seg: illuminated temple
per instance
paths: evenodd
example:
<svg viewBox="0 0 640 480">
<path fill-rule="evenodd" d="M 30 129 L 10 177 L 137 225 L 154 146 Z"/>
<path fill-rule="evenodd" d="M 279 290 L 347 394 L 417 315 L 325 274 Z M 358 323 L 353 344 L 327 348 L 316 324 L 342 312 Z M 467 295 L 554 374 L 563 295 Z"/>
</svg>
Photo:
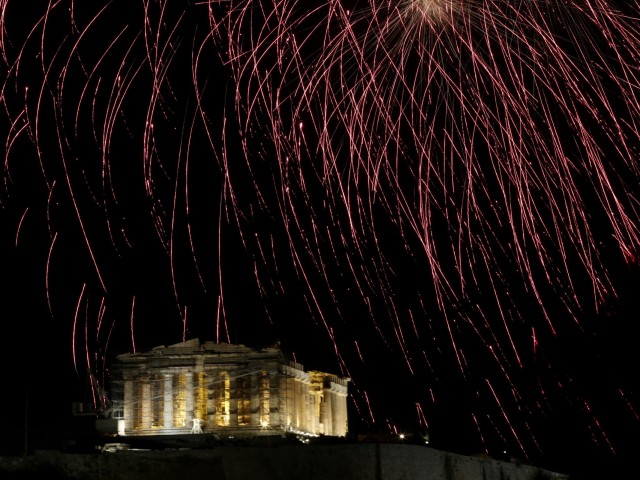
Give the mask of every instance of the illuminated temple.
<svg viewBox="0 0 640 480">
<path fill-rule="evenodd" d="M 201 433 L 209 433 L 239 436 L 266 435 L 285 432 L 307 435 L 345 436 L 347 432 L 347 391 L 348 379 L 317 371 L 305 372 L 302 365 L 287 360 L 280 349 L 275 347 L 253 349 L 242 345 L 220 344 L 193 339 L 179 344 L 156 347 L 148 351 L 119 355 L 113 369 L 115 378 L 113 388 L 115 409 L 114 415 L 118 420 L 118 434 L 126 436 Z"/>
</svg>

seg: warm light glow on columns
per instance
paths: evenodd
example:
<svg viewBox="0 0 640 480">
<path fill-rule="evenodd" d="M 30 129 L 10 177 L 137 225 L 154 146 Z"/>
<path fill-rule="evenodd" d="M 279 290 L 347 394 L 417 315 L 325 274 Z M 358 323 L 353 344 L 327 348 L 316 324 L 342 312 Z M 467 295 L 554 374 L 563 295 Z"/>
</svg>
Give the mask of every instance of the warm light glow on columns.
<svg viewBox="0 0 640 480">
<path fill-rule="evenodd" d="M 270 378 L 268 372 L 261 372 L 259 378 L 259 406 L 260 424 L 264 429 L 269 425 L 271 420 L 270 415 L 271 404 L 270 383 Z"/>
<path fill-rule="evenodd" d="M 173 402 L 172 398 L 173 392 L 173 378 L 172 374 L 166 373 L 164 376 L 164 413 L 163 424 L 165 428 L 171 428 L 173 425 Z"/>
<path fill-rule="evenodd" d="M 185 418 L 185 427 L 189 427 L 193 424 L 194 402 L 194 385 L 193 380 L 194 376 L 192 371 L 188 371 L 184 373 L 185 377 L 185 388 L 186 392 L 185 405 L 185 409 L 186 413 Z"/>
<path fill-rule="evenodd" d="M 123 416 L 125 420 L 125 432 L 129 432 L 133 430 L 134 425 L 134 421 L 133 390 L 133 382 L 130 380 L 124 380 L 124 397 L 123 412 Z"/>
<path fill-rule="evenodd" d="M 141 405 L 140 412 L 141 416 L 140 421 L 140 428 L 145 429 L 149 429 L 151 426 L 151 384 L 149 383 L 149 379 L 145 379 L 142 383 L 141 388 Z"/>
</svg>

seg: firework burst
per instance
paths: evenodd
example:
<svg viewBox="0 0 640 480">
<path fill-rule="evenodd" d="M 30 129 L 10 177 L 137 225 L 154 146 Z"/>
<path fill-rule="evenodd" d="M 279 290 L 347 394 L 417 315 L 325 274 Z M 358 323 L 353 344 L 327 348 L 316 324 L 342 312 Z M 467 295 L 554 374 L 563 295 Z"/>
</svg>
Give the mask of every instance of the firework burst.
<svg viewBox="0 0 640 480">
<path fill-rule="evenodd" d="M 450 18 L 453 13 L 461 8 L 461 3 L 454 0 L 419 0 L 417 1 L 407 1 L 405 8 L 409 11 L 409 15 L 416 15 L 422 17 L 422 20 L 441 22 L 448 18 Z"/>
<path fill-rule="evenodd" d="M 637 199 L 638 169 L 638 37 L 636 6 L 602 1 L 584 2 L 443 1 L 369 2 L 357 10 L 331 0 L 306 9 L 296 2 L 236 2 L 220 15 L 217 31 L 235 73 L 238 118 L 244 132 L 270 132 L 257 150 L 249 140 L 244 145 L 245 158 L 259 158 L 278 166 L 279 202 L 292 254 L 301 271 L 318 273 L 331 291 L 324 258 L 317 257 L 319 239 L 347 247 L 347 273 L 368 308 L 374 297 L 390 323 L 377 331 L 395 344 L 411 372 L 416 372 L 446 337 L 463 376 L 479 376 L 478 363 L 491 363 L 507 380 L 499 397 L 494 386 L 476 391 L 493 395 L 511 434 L 523 450 L 538 448 L 535 440 L 526 447 L 516 431 L 532 432 L 527 420 L 508 418 L 521 393 L 517 370 L 539 361 L 530 346 L 580 323 L 614 295 L 617 279 L 611 278 L 611 264 L 635 261 L 639 244 Z M 415 359 L 433 330 L 433 311 L 444 325 L 420 361 Z M 591 409 L 584 407 L 599 440 L 612 448 Z M 404 283 L 399 297 L 398 276 L 414 275 L 414 291 Z M 328 217 L 336 231 L 322 231 L 322 217 Z M 341 336 L 332 325 L 326 328 L 333 341 Z M 308 198 L 325 196 L 321 207 Z M 304 274 L 310 293 L 318 290 Z M 389 228 L 395 228 L 399 236 L 393 241 Z M 468 347 L 475 342 L 485 355 Z"/>
</svg>

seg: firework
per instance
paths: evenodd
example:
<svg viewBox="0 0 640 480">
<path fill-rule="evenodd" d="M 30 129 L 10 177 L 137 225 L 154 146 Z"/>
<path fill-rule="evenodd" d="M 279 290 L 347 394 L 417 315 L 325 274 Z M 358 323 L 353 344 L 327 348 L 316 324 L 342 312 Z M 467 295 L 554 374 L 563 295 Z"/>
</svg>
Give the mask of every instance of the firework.
<svg viewBox="0 0 640 480">
<path fill-rule="evenodd" d="M 556 351 L 565 339 L 590 329 L 590 319 L 617 293 L 619 266 L 637 264 L 640 119 L 638 2 L 537 0 L 276 1 L 140 2 L 133 9 L 118 1 L 94 7 L 61 1 L 29 13 L 32 27 L 20 33 L 13 24 L 26 16 L 9 0 L 3 0 L 0 45 L 5 66 L 2 87 L 5 133 L 4 203 L 22 206 L 15 242 L 35 207 L 14 200 L 23 170 L 40 170 L 49 228 L 46 282 L 51 315 L 57 312 L 48 288 L 65 245 L 85 255 L 72 287 L 81 292 L 73 314 L 73 352 L 85 347 L 85 362 L 96 369 L 118 324 L 133 349 L 143 333 L 160 328 L 183 339 L 194 332 L 212 333 L 217 341 L 231 341 L 236 331 L 263 328 L 242 320 L 237 291 L 251 277 L 268 329 L 305 334 L 320 332 L 346 375 L 354 377 L 354 405 L 367 423 L 376 423 L 376 405 L 366 373 L 378 365 L 378 349 L 383 349 L 399 378 L 407 374 L 415 388 L 416 421 L 425 427 L 451 395 L 467 396 L 463 411 L 484 449 L 510 442 L 525 456 L 544 450 L 536 423 L 563 402 L 581 413 L 594 443 L 615 450 L 590 395 Z M 156 323 L 144 318 L 144 288 L 124 274 L 142 248 L 150 263 L 162 263 L 174 314 Z M 242 254 L 250 260 L 242 268 L 228 259 Z M 633 405 L 626 396 L 621 405 L 634 417 Z M 151 230 L 157 252 L 147 253 Z M 290 310 L 309 321 L 289 321 Z M 78 333 L 84 307 L 85 339 Z M 18 150 L 31 152 L 28 168 Z M 70 247 L 60 231 L 76 240 Z"/>
</svg>

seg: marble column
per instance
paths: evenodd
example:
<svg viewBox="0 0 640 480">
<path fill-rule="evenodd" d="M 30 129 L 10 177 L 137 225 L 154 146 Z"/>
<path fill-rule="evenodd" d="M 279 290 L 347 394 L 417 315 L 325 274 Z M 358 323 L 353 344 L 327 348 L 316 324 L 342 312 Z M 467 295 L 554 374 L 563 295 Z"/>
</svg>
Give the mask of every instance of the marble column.
<svg viewBox="0 0 640 480">
<path fill-rule="evenodd" d="M 124 383 L 124 394 L 123 415 L 125 422 L 125 433 L 132 432 L 135 422 L 134 421 L 134 411 L 135 411 L 133 403 L 133 382 L 130 380 L 126 380 Z"/>
<path fill-rule="evenodd" d="M 141 420 L 140 425 L 142 429 L 149 429 L 151 426 L 152 398 L 151 397 L 151 384 L 149 383 L 149 379 L 145 379 L 141 385 L 141 398 L 137 400 L 141 401 Z"/>
<path fill-rule="evenodd" d="M 164 428 L 168 429 L 172 428 L 173 424 L 173 375 L 168 373 L 164 375 L 164 403 L 163 424 Z"/>
<path fill-rule="evenodd" d="M 193 372 L 185 372 L 185 386 L 186 390 L 185 407 L 186 412 L 185 419 L 186 427 L 191 429 L 193 423 L 194 405 L 194 395 L 195 391 L 194 380 L 193 382 L 194 377 Z"/>
</svg>

